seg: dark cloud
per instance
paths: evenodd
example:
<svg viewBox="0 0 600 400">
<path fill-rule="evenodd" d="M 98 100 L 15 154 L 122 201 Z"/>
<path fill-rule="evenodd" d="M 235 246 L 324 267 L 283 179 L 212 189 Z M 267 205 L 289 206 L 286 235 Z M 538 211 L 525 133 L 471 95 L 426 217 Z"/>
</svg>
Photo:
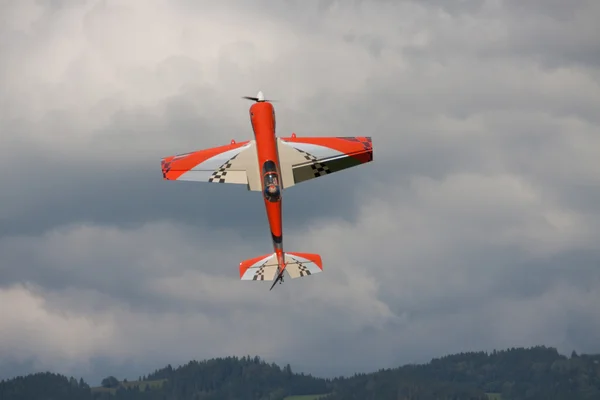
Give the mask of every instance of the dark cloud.
<svg viewBox="0 0 600 400">
<path fill-rule="evenodd" d="M 166 365 L 214 356 L 256 354 L 276 362 L 291 363 L 295 370 L 333 376 L 410 362 L 459 351 L 543 344 L 567 351 L 599 351 L 593 338 L 600 334 L 598 254 L 599 215 L 598 108 L 600 99 L 595 28 L 596 2 L 455 2 L 260 2 L 251 6 L 233 1 L 206 6 L 184 0 L 129 6 L 80 1 L 14 2 L 0 8 L 0 126 L 5 134 L 1 151 L 0 303 L 16 305 L 4 311 L 1 376 L 48 369 L 97 381 L 109 374 L 131 379 Z M 238 281 L 238 261 L 271 252 L 262 198 L 242 187 L 162 181 L 160 157 L 251 138 L 247 103 L 238 97 L 262 91 L 276 100 L 279 136 L 373 136 L 375 163 L 299 185 L 284 193 L 285 248 L 322 254 L 326 271 L 318 277 L 291 281 L 271 292 L 262 284 Z"/>
</svg>

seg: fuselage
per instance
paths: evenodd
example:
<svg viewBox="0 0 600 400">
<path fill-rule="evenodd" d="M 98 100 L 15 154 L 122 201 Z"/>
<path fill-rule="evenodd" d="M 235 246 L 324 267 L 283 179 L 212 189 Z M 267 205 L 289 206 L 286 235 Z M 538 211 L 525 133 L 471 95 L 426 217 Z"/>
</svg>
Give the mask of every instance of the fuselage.
<svg viewBox="0 0 600 400">
<path fill-rule="evenodd" d="M 275 130 L 276 124 L 274 107 L 270 102 L 260 101 L 253 104 L 250 108 L 250 118 L 255 137 L 258 160 L 262 184 L 262 191 L 274 249 L 278 262 L 278 272 L 275 277 L 275 281 L 279 277 L 285 268 L 282 235 L 282 201 L 281 192 L 282 190 L 279 157 L 277 147 L 277 142 Z"/>
</svg>

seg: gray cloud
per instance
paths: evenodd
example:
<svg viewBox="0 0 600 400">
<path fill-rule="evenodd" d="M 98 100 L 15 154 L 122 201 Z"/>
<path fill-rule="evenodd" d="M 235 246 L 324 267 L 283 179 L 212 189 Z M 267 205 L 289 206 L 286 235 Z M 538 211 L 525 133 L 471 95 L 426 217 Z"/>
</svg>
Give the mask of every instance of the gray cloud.
<svg viewBox="0 0 600 400">
<path fill-rule="evenodd" d="M 192 358 L 255 354 L 317 374 L 335 375 L 417 361 L 456 351 L 543 344 L 569 351 L 598 351 L 600 284 L 597 238 L 600 233 L 598 137 L 600 94 L 595 26 L 597 2 L 480 2 L 266 2 L 264 8 L 233 1 L 206 6 L 184 0 L 130 5 L 92 1 L 14 2 L 0 8 L 0 127 L 5 134 L 1 151 L 0 302 L 15 305 L 3 310 L 0 372 L 3 377 L 44 368 L 96 381 L 110 372 L 133 378 L 169 363 L 176 365 Z M 321 253 L 326 271 L 319 276 L 286 283 L 270 293 L 265 285 L 239 282 L 237 267 L 240 260 L 271 252 L 262 199 L 244 188 L 161 181 L 160 157 L 251 138 L 246 102 L 238 98 L 260 91 L 277 100 L 278 135 L 333 136 L 366 135 L 374 137 L 375 163 L 294 187 L 284 194 L 285 247 L 290 250 Z"/>
</svg>

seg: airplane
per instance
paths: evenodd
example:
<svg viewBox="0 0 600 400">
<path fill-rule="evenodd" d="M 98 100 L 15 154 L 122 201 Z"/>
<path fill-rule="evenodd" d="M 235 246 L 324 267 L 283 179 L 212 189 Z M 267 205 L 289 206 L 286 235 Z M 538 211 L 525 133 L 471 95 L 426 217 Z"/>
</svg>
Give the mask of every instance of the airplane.
<svg viewBox="0 0 600 400">
<path fill-rule="evenodd" d="M 323 266 L 321 256 L 317 254 L 292 252 L 283 252 L 282 214 L 282 191 L 300 183 L 373 161 L 372 137 L 299 137 L 294 133 L 289 137 L 277 137 L 275 111 L 271 100 L 265 100 L 263 92 L 259 91 L 256 97 L 243 96 L 242 98 L 254 101 L 249 110 L 254 139 L 238 142 L 231 140 L 230 144 L 162 158 L 161 165 L 164 180 L 222 183 L 246 185 L 248 191 L 262 191 L 274 252 L 243 261 L 239 265 L 240 279 L 244 281 L 272 281 L 271 291 L 277 282 L 283 283 L 284 272 L 293 279 L 322 272 Z"/>
</svg>

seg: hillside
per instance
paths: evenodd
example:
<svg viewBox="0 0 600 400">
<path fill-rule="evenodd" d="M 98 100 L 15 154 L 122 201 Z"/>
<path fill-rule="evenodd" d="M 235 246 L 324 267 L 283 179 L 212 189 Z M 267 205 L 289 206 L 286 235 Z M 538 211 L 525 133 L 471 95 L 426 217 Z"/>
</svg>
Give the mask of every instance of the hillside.
<svg viewBox="0 0 600 400">
<path fill-rule="evenodd" d="M 282 368 L 257 357 L 232 357 L 190 362 L 177 368 L 169 366 L 153 372 L 137 381 L 120 381 L 111 376 L 103 380 L 104 387 L 91 388 L 82 380 L 51 373 L 39 373 L 0 382 L 0 400 L 46 400 L 50 399 L 81 400 L 125 400 L 129 399 L 152 400 L 217 400 L 237 399 L 278 400 L 366 400 L 407 399 L 416 400 L 443 399 L 488 400 L 533 400 L 540 399 L 600 400 L 600 355 L 578 355 L 574 353 L 569 357 L 560 354 L 554 349 L 541 346 L 527 349 L 521 348 L 501 351 L 464 353 L 437 358 L 424 365 L 411 365 L 343 378 L 325 379 L 294 373 L 289 365 Z"/>
<path fill-rule="evenodd" d="M 490 354 L 483 352 L 472 352 L 453 355 L 435 359 L 425 365 L 410 365 L 394 369 L 382 370 L 376 373 L 358 375 L 351 378 L 332 381 L 333 394 L 325 400 L 380 399 L 479 399 L 484 392 L 487 399 L 518 400 L 554 399 L 575 400 L 600 399 L 600 355 L 578 355 L 573 353 L 570 358 L 559 354 L 556 349 L 540 346 L 528 349 L 519 348 L 502 351 L 495 351 Z"/>
</svg>

